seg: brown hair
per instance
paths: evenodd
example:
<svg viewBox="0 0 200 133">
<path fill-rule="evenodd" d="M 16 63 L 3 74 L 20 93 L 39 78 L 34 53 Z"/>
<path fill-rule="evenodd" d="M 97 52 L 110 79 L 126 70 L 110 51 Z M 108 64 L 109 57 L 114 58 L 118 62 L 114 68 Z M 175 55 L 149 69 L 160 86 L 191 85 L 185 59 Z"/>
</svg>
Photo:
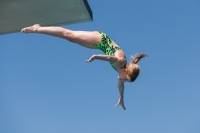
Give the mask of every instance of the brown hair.
<svg viewBox="0 0 200 133">
<path fill-rule="evenodd" d="M 142 53 L 141 54 L 133 56 L 132 57 L 132 61 L 131 62 L 126 64 L 127 72 L 128 77 L 129 77 L 131 82 L 135 81 L 139 74 L 140 70 L 140 68 L 137 64 L 138 61 L 144 57 L 148 56 L 146 55 L 148 54 Z"/>
</svg>

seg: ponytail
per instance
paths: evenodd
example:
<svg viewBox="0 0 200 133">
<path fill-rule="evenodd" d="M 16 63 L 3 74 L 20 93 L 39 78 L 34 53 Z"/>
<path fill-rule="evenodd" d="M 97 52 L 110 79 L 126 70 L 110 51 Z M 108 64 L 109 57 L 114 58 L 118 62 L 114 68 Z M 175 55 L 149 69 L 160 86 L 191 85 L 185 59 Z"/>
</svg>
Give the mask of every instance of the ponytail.
<svg viewBox="0 0 200 133">
<path fill-rule="evenodd" d="M 147 54 L 143 53 L 140 54 L 132 57 L 132 61 L 130 61 L 134 64 L 138 64 L 136 63 L 142 59 L 142 58 L 147 56 Z"/>
</svg>

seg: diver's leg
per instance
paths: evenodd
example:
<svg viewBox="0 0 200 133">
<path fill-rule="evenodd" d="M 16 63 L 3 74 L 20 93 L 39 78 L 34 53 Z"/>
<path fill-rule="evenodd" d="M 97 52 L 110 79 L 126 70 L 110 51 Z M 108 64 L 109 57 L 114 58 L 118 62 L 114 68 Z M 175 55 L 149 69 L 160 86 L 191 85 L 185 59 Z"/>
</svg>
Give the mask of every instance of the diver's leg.
<svg viewBox="0 0 200 133">
<path fill-rule="evenodd" d="M 38 24 L 35 24 L 35 25 L 28 27 L 22 29 L 21 32 L 28 33 L 38 33 L 45 34 L 53 36 L 62 38 L 74 43 L 79 44 L 82 46 L 89 48 L 95 48 L 94 44 L 100 44 L 101 40 L 101 36 L 99 32 L 95 31 L 91 32 L 87 31 L 74 31 L 60 27 L 42 27 Z"/>
</svg>

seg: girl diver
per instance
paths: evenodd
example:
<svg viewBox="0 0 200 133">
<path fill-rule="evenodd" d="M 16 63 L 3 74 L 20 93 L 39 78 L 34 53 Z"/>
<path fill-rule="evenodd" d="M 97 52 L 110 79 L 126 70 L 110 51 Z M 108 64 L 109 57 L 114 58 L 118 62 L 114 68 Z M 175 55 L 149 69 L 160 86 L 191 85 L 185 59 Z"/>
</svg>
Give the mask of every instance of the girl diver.
<svg viewBox="0 0 200 133">
<path fill-rule="evenodd" d="M 88 60 L 85 61 L 90 62 L 94 60 L 101 60 L 109 62 L 112 67 L 118 72 L 118 86 L 120 97 L 116 106 L 121 105 L 124 110 L 126 110 L 124 103 L 124 82 L 131 82 L 135 81 L 138 76 L 140 71 L 140 67 L 136 63 L 142 58 L 148 55 L 144 54 L 146 53 L 142 53 L 138 55 L 133 57 L 131 62 L 127 64 L 127 60 L 125 55 L 122 49 L 112 40 L 108 37 L 105 33 L 96 31 L 91 32 L 87 31 L 74 31 L 60 27 L 42 27 L 38 24 L 28 27 L 23 28 L 20 32 L 27 33 L 38 33 L 45 34 L 65 39 L 76 44 L 78 44 L 84 47 L 94 49 L 99 49 L 103 51 L 105 55 L 99 54 L 92 55 Z"/>
</svg>

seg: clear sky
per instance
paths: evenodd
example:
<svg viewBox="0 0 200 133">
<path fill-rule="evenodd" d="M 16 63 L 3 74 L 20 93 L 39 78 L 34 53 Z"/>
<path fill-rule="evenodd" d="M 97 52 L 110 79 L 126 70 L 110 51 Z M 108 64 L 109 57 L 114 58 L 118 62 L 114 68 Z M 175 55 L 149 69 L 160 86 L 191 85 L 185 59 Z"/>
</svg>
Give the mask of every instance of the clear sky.
<svg viewBox="0 0 200 133">
<path fill-rule="evenodd" d="M 23 34 L 19 32 L 0 36 L 0 133 L 200 133 L 200 63 L 199 59 L 200 55 L 200 0 L 127 0 L 123 2 L 118 0 L 88 0 L 93 13 L 94 18 L 93 22 L 83 23 L 63 26 L 72 30 L 102 31 L 108 34 L 124 51 L 129 61 L 131 55 L 142 52 L 148 53 L 149 57 L 142 59 L 139 63 L 141 68 L 141 72 L 137 80 L 133 83 L 125 83 L 125 105 L 127 109 L 125 112 L 120 106 L 115 108 L 119 95 L 117 87 L 117 72 L 111 68 L 108 62 L 96 61 L 87 64 L 85 60 L 94 54 L 102 54 L 102 51 L 87 49 L 74 44 L 62 39 L 40 34 Z"/>
</svg>

